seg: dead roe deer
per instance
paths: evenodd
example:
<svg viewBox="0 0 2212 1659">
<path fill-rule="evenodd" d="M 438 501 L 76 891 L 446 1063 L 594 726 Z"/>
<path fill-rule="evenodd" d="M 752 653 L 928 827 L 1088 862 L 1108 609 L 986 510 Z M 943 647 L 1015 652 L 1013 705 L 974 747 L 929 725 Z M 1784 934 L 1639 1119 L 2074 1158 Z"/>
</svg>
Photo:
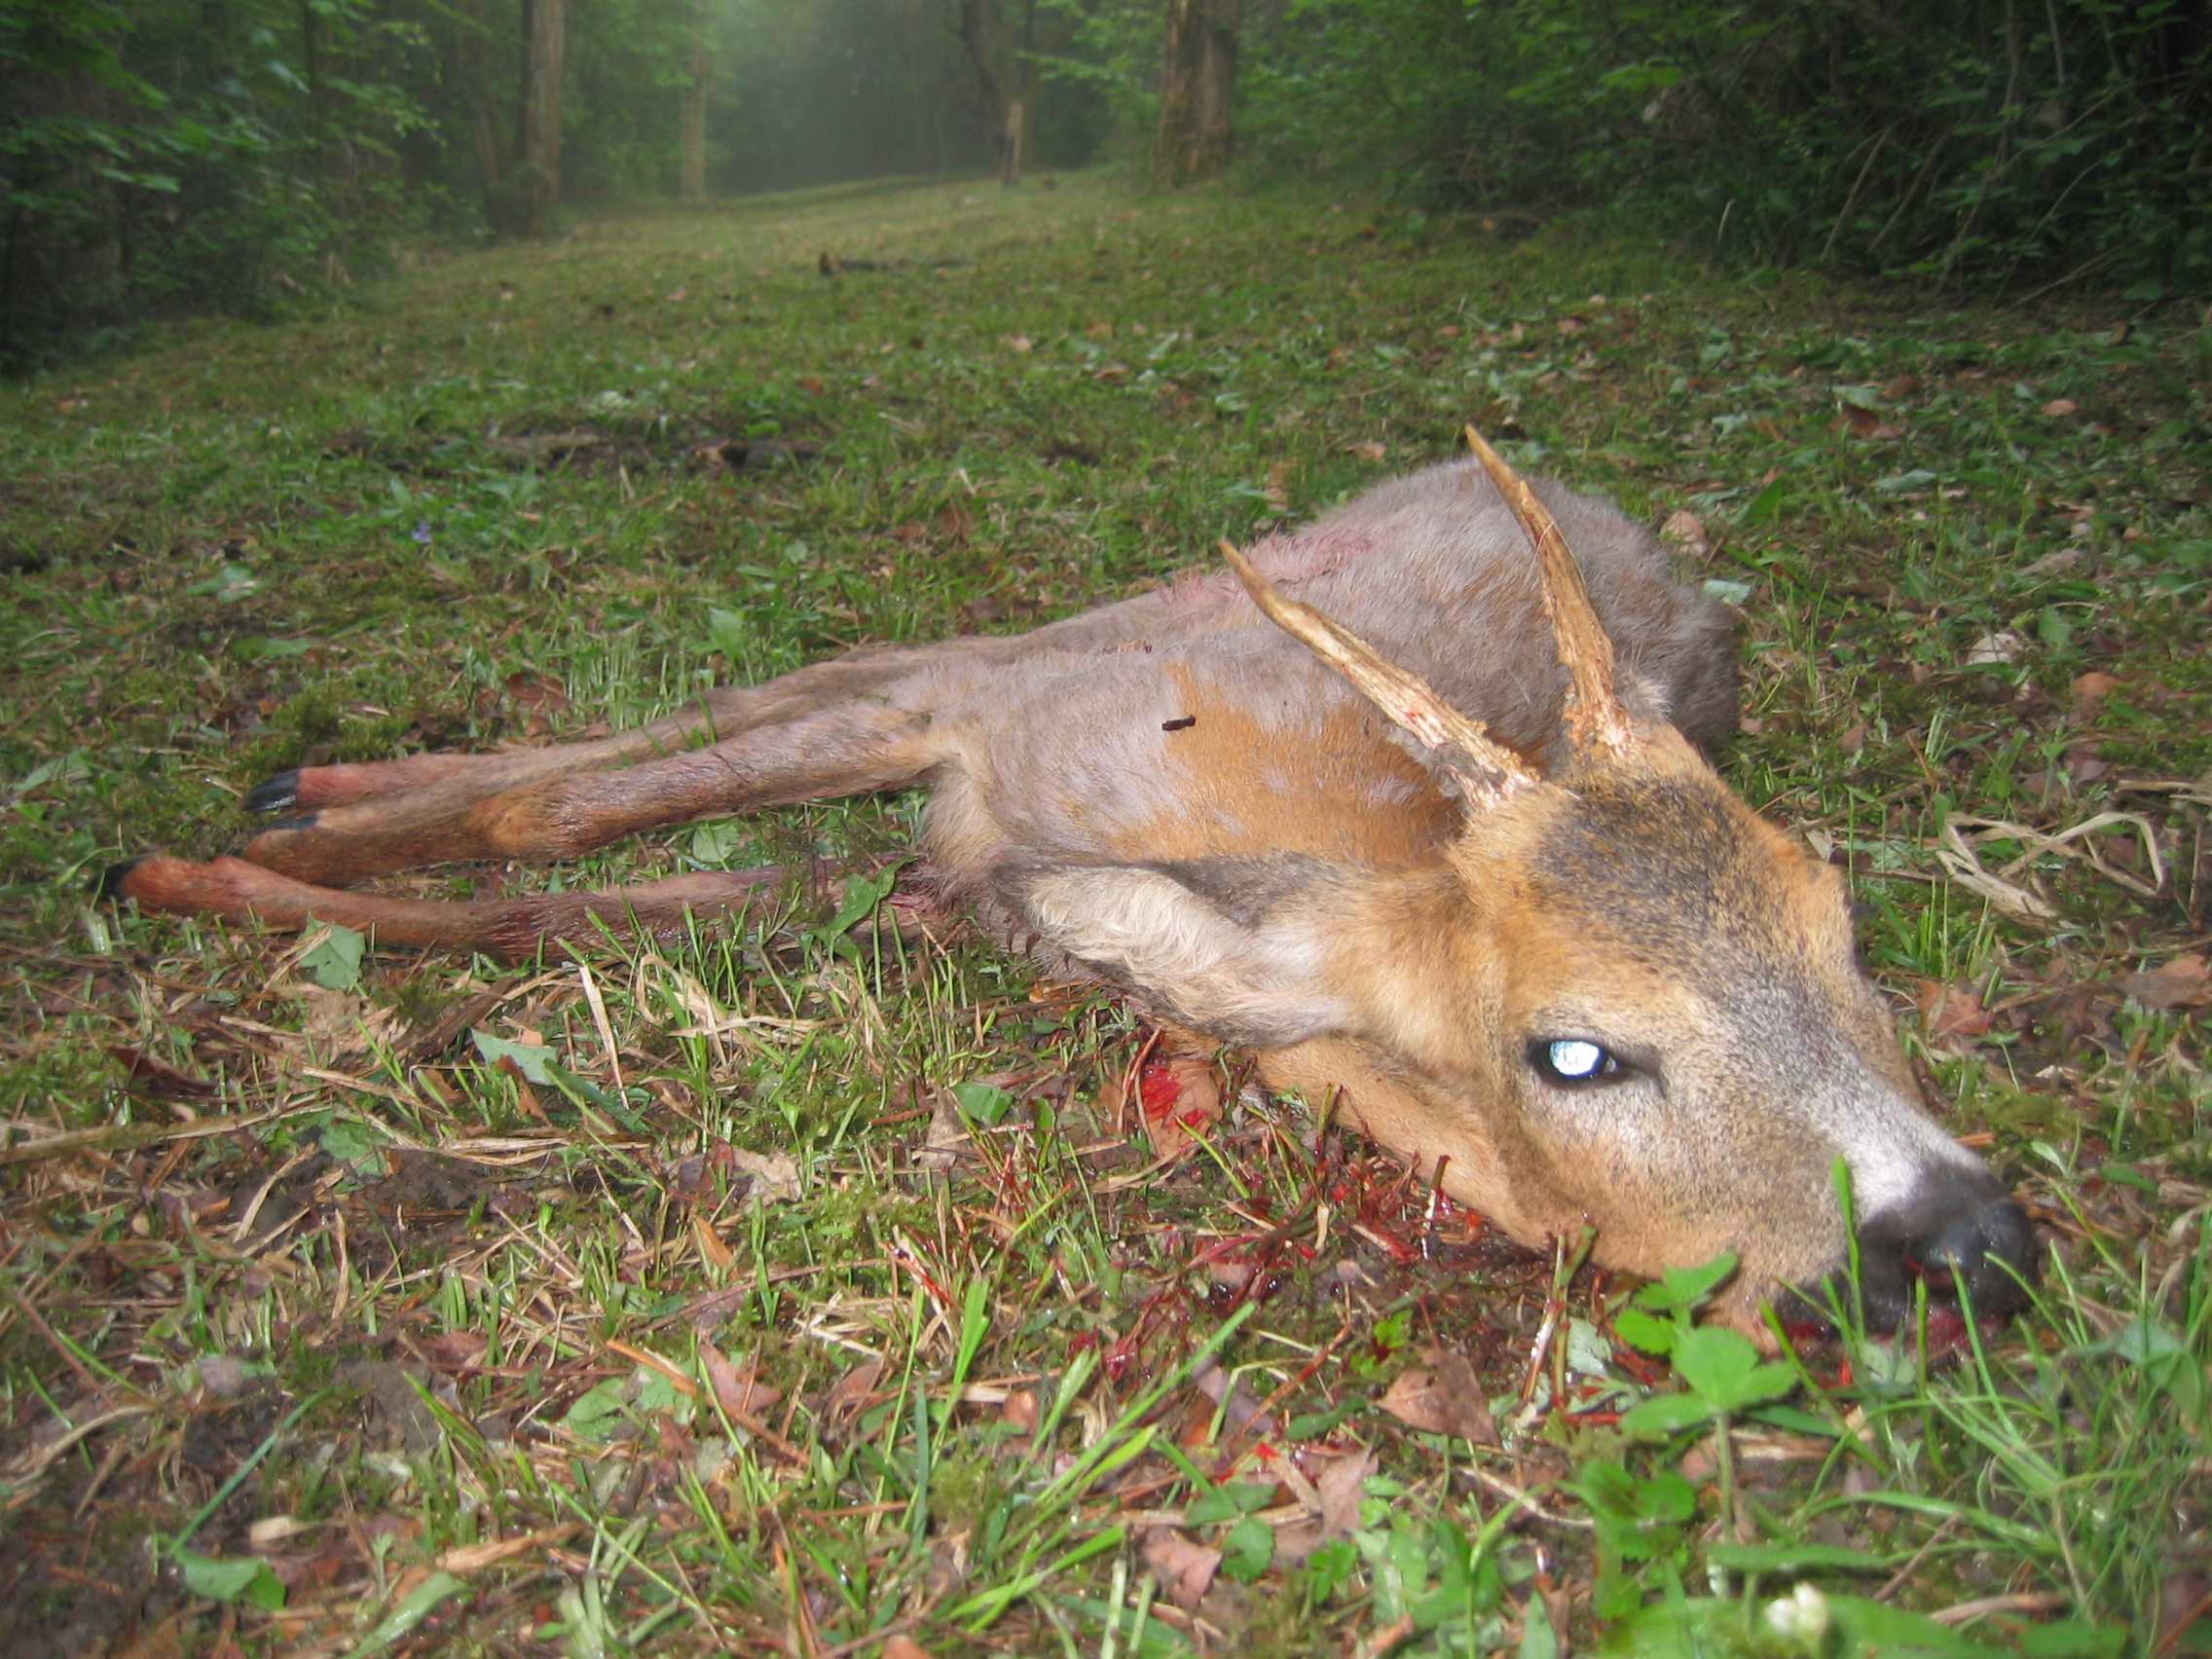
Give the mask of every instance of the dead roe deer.
<svg viewBox="0 0 2212 1659">
<path fill-rule="evenodd" d="M 758 874 L 694 874 L 622 890 L 464 904 L 337 892 L 359 878 L 447 860 L 552 860 L 701 816 L 927 783 L 923 852 L 936 883 L 1054 972 L 1111 982 L 1165 1020 L 1257 1051 L 1262 1078 L 1317 1104 L 1340 1092 L 1347 1117 L 1526 1244 L 1596 1227 L 1595 1259 L 1640 1273 L 1739 1252 L 1726 1316 L 1751 1327 L 1759 1300 L 1826 1279 L 1847 1254 L 1832 1166 L 1849 1164 L 1869 1316 L 1894 1322 L 1919 1273 L 1943 1297 L 1956 1270 L 1984 1310 L 2013 1304 L 2034 1264 L 2028 1221 L 1989 1173 L 1923 1111 L 1883 1004 L 1858 969 L 1843 879 L 1733 796 L 1700 754 L 1732 731 L 1737 697 L 1727 612 L 1672 580 L 1655 540 L 1609 508 L 1549 484 L 1530 489 L 1470 432 L 1476 457 L 1381 486 L 1297 534 L 1268 537 L 1219 571 L 1014 637 L 862 649 L 757 686 L 718 690 L 698 712 L 589 743 L 309 768 L 272 780 L 247 804 L 291 814 L 212 864 L 152 856 L 114 871 L 111 890 L 146 907 L 373 929 L 380 942 L 521 953 L 607 927 L 659 937 L 743 904 Z"/>
</svg>

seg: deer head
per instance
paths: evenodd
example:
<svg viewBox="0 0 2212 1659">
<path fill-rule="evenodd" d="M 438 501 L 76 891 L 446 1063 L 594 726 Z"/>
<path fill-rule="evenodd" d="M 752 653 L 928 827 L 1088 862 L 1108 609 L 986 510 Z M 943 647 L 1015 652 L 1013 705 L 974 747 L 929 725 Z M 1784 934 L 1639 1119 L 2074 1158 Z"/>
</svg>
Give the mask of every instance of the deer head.
<svg viewBox="0 0 2212 1659">
<path fill-rule="evenodd" d="M 1753 1327 L 1759 1301 L 1791 1287 L 1809 1291 L 1843 1266 L 1848 1240 L 1832 1169 L 1848 1165 L 1869 1316 L 1882 1323 L 1905 1308 L 1914 1271 L 1945 1296 L 1955 1267 L 1983 1308 L 2010 1301 L 2031 1265 L 2027 1220 L 1990 1174 L 1922 1111 L 1884 1005 L 1858 968 L 1843 879 L 1745 806 L 1672 724 L 1634 717 L 1615 690 L 1613 650 L 1558 528 L 1533 492 L 1471 430 L 1469 441 L 1534 545 L 1556 645 L 1570 683 L 1548 774 L 1315 609 L 1280 595 L 1233 548 L 1224 552 L 1261 609 L 1348 680 L 1405 735 L 1465 815 L 1442 868 L 1379 877 L 1334 900 L 1326 965 L 1314 974 L 1332 992 L 1327 1017 L 1261 1035 L 1288 1041 L 1267 1057 L 1278 1083 L 1349 1082 L 1348 1107 L 1379 1139 L 1439 1161 L 1442 1185 L 1528 1243 L 1596 1226 L 1598 1261 L 1647 1272 L 1736 1250 L 1742 1267 L 1725 1312 Z"/>
</svg>

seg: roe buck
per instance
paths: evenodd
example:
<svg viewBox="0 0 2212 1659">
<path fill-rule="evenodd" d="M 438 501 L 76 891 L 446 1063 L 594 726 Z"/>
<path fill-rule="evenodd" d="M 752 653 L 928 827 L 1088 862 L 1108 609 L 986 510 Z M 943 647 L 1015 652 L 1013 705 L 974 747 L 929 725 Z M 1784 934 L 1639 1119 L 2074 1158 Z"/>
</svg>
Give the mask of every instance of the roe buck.
<svg viewBox="0 0 2212 1659">
<path fill-rule="evenodd" d="M 758 686 L 717 690 L 699 713 L 572 746 L 306 768 L 271 781 L 247 804 L 290 816 L 209 865 L 153 856 L 117 870 L 112 888 L 147 907 L 373 929 L 381 942 L 523 952 L 607 926 L 659 936 L 743 904 L 758 874 L 697 874 L 608 892 L 463 904 L 359 896 L 332 886 L 439 860 L 557 858 L 702 815 L 928 783 L 923 851 L 936 882 L 1058 972 L 1104 979 L 1190 1031 L 1258 1050 L 1261 1076 L 1318 1104 L 1340 1089 L 1347 1116 L 1526 1244 L 1595 1226 L 1597 1261 L 1641 1272 L 1740 1253 L 1726 1316 L 1753 1327 L 1758 1300 L 1837 1271 L 1848 1245 L 1830 1171 L 1849 1163 L 1869 1314 L 1894 1321 L 1919 1270 L 1945 1295 L 1956 1268 L 1984 1309 L 2010 1303 L 2033 1265 L 2028 1222 L 1988 1172 L 1923 1112 L 1882 1003 L 1858 970 L 1843 880 L 1729 793 L 1700 755 L 1735 723 L 1732 630 L 1724 609 L 1673 582 L 1655 541 L 1612 510 L 1555 486 L 1528 487 L 1470 431 L 1476 457 L 1381 486 L 1303 531 L 1227 553 L 1233 568 L 1016 636 L 858 650 Z"/>
</svg>

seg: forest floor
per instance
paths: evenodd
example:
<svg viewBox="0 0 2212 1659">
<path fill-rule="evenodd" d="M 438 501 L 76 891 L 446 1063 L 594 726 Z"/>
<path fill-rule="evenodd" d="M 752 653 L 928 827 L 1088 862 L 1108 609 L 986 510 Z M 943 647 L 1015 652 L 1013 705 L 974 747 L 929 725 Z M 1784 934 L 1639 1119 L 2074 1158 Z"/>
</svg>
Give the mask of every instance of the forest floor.
<svg viewBox="0 0 2212 1659">
<path fill-rule="evenodd" d="M 2212 1098 L 2204 1067 L 2212 779 L 2212 329 L 2200 309 L 2048 300 L 2005 309 L 1707 266 L 1653 246 L 1421 217 L 1309 194 L 1141 196 L 1095 175 L 1020 188 L 903 184 L 584 219 L 556 241 L 436 254 L 290 320 L 164 327 L 140 349 L 0 391 L 0 976 L 1 1651 L 1444 1653 L 2212 1652 Z M 1123 594 L 1451 452 L 1471 421 L 1518 462 L 1615 498 L 1744 612 L 1745 718 L 1723 773 L 1758 808 L 1852 867 L 1864 949 L 1935 1110 L 2016 1189 L 2054 1253 L 2035 1310 L 1966 1336 L 1806 1347 L 1786 1399 L 1626 1340 L 1627 1281 L 1517 1250 L 1302 1104 L 1235 1088 L 1196 1156 L 1157 1159 L 1142 1127 L 1147 1028 L 1114 998 L 1035 980 L 987 940 L 869 927 L 920 802 L 907 794 L 703 824 L 575 861 L 565 883 L 776 864 L 795 872 L 753 916 L 679 946 L 516 967 L 117 910 L 91 890 L 109 862 L 155 848 L 209 858 L 240 834 L 242 793 L 278 768 L 618 727 L 860 643 L 1014 629 Z M 545 872 L 475 866 L 387 884 L 434 897 L 524 891 Z"/>
</svg>

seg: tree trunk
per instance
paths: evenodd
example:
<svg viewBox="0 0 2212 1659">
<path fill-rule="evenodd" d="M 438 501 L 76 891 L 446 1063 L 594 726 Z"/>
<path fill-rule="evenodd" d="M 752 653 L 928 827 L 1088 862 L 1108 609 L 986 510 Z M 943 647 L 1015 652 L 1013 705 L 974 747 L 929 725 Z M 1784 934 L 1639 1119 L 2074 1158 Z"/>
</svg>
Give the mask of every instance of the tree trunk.
<svg viewBox="0 0 2212 1659">
<path fill-rule="evenodd" d="M 1020 97 L 1021 70 L 1008 33 L 1002 0 L 960 0 L 959 34 L 977 79 L 999 159 L 1002 182 L 1012 184 L 1018 178 L 1020 141 L 1023 134 L 1024 105 Z"/>
<path fill-rule="evenodd" d="M 706 126 L 710 55 L 709 51 L 710 0 L 694 0 L 692 23 L 693 29 L 686 83 L 682 91 L 680 117 L 680 194 L 686 199 L 697 200 L 706 195 Z"/>
<path fill-rule="evenodd" d="M 1156 150 L 1156 174 L 1172 185 L 1216 173 L 1227 164 L 1233 149 L 1233 106 L 1240 0 L 1167 0 L 1159 135 Z"/>
<path fill-rule="evenodd" d="M 565 62 L 565 0 L 523 0 L 524 76 L 520 142 L 524 219 L 528 235 L 549 234 L 561 196 L 561 111 Z"/>
</svg>

